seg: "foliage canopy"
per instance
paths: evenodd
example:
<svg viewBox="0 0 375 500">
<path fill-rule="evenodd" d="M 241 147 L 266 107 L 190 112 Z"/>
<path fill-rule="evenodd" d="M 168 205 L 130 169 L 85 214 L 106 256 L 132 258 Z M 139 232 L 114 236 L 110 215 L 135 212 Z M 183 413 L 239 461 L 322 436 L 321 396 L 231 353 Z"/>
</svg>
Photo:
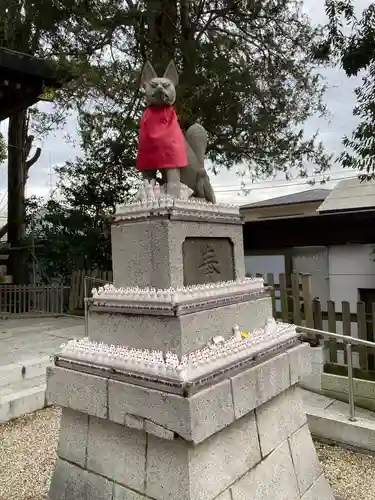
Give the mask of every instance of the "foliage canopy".
<svg viewBox="0 0 375 500">
<path fill-rule="evenodd" d="M 358 17 L 355 12 L 353 0 L 326 0 L 325 4 L 328 21 L 325 40 L 317 47 L 316 54 L 321 61 L 332 57 L 339 61 L 348 77 L 364 73 L 362 85 L 355 90 L 357 104 L 353 111 L 354 116 L 358 117 L 359 123 L 353 132 L 351 136 L 345 136 L 343 140 L 344 150 L 338 159 L 342 166 L 352 168 L 359 172 L 362 180 L 375 178 L 375 3 L 371 3 Z"/>
<path fill-rule="evenodd" d="M 138 122 L 144 105 L 139 92 L 139 75 L 145 60 L 149 59 L 159 73 L 173 57 L 181 74 L 176 110 L 183 129 L 198 120 L 209 132 L 208 156 L 215 171 L 241 164 L 250 178 L 267 178 L 283 171 L 287 178 L 296 174 L 307 177 L 309 165 L 317 175 L 329 169 L 330 158 L 315 137 L 305 137 L 302 124 L 312 115 L 325 113 L 322 97 L 324 88 L 315 67 L 312 49 L 322 43 L 320 28 L 313 26 L 303 13 L 301 0 L 201 0 L 194 2 L 187 0 L 66 0 L 60 3 L 53 0 L 4 0 L 0 9 L 0 38 L 10 48 L 57 60 L 75 73 L 75 80 L 59 93 L 54 113 L 49 116 L 34 110 L 34 129 L 40 133 L 49 131 L 56 124 L 63 125 L 70 111 L 77 113 L 80 143 L 84 156 L 58 170 L 62 198 L 50 200 L 44 208 L 37 235 L 49 245 L 48 265 L 52 270 L 54 258 L 60 274 L 65 274 L 72 267 L 107 266 L 110 253 L 105 227 L 116 203 L 132 196 L 131 187 L 138 181 L 132 169 L 135 162 Z"/>
</svg>

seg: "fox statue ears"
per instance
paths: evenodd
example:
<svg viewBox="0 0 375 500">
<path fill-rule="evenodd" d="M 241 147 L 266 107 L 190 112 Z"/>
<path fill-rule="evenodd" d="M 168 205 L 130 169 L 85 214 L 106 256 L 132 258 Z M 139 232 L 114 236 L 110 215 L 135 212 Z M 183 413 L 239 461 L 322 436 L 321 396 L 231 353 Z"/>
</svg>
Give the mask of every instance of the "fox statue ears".
<svg viewBox="0 0 375 500">
<path fill-rule="evenodd" d="M 173 86 L 177 86 L 179 82 L 179 78 L 177 70 L 175 64 L 173 60 L 171 60 L 168 65 L 164 73 L 163 78 L 168 79 L 175 85 Z"/>
<path fill-rule="evenodd" d="M 142 71 L 141 80 L 141 87 L 144 87 L 146 83 L 153 79 L 157 77 L 157 75 L 153 67 L 149 61 L 146 61 Z M 163 78 L 169 79 L 176 87 L 179 81 L 178 73 L 175 65 L 173 60 L 171 60 L 168 65 L 164 73 Z"/>
</svg>

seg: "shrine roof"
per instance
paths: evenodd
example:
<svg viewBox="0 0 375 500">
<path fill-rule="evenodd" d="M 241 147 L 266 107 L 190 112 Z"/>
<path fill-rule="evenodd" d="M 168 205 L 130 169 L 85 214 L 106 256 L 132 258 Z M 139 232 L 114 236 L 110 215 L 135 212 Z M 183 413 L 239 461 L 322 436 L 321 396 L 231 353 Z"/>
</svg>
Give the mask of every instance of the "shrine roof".
<svg viewBox="0 0 375 500">
<path fill-rule="evenodd" d="M 68 71 L 55 62 L 37 58 L 30 55 L 10 50 L 6 48 L 0 47 L 0 120 L 7 118 L 12 114 L 22 109 L 29 107 L 42 99 L 42 94 L 46 88 L 58 89 L 67 81 L 73 78 Z"/>
</svg>

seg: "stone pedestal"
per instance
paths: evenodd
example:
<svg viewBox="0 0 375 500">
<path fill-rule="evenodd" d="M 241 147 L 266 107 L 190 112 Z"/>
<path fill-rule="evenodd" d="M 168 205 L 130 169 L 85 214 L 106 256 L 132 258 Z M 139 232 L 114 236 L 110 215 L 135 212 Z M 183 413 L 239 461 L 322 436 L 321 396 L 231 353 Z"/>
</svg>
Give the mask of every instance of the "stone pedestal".
<svg viewBox="0 0 375 500">
<path fill-rule="evenodd" d="M 156 303 L 150 295 L 142 301 L 128 300 L 129 292 L 124 298 L 112 296 L 109 292 L 93 298 L 89 306 L 88 330 L 90 339 L 99 342 L 125 345 L 140 349 L 154 349 L 173 352 L 181 356 L 192 350 L 202 348 L 210 338 L 218 335 L 228 338 L 233 332 L 234 324 L 246 331 L 262 327 L 272 315 L 272 308 L 268 293 L 262 283 L 249 288 L 246 284 L 219 296 L 214 289 L 208 288 L 201 296 L 189 297 L 180 291 L 188 286 L 201 285 L 214 285 L 219 282 L 242 281 L 245 277 L 243 248 L 242 221 L 237 208 L 169 199 L 162 201 L 152 202 L 148 206 L 128 205 L 119 210 L 112 228 L 112 242 L 114 283 L 115 287 L 135 287 L 162 290 L 166 291 L 171 288 L 178 291 L 177 295 Z"/>
<path fill-rule="evenodd" d="M 69 342 L 56 357 L 55 366 L 47 370 L 47 401 L 63 408 L 57 461 L 48 496 L 53 500 L 335 500 L 322 473 L 308 428 L 297 383 L 310 370 L 309 345 L 301 344 L 293 325 L 276 324 L 272 317 L 271 299 L 260 279 L 245 279 L 241 222 L 237 209 L 167 199 L 121 208 L 112 231 L 115 284 L 95 291 L 89 305 L 89 339 Z"/>
<path fill-rule="evenodd" d="M 245 274 L 243 247 L 243 222 L 237 210 L 225 208 L 213 210 L 208 204 L 175 201 L 161 205 L 153 206 L 143 210 L 127 210 L 118 214 L 112 228 L 112 246 L 114 283 L 116 287 L 128 286 L 153 287 L 160 289 L 177 288 L 185 286 L 210 282 L 227 281 L 242 278 Z"/>
<path fill-rule="evenodd" d="M 177 499 L 186 500 L 243 500 L 251 498 L 258 500 L 335 500 L 322 473 L 308 428 L 299 390 L 295 384 L 308 369 L 308 346 L 303 344 L 283 352 L 268 360 L 186 398 L 181 396 L 58 367 L 49 369 L 47 395 L 49 402 L 63 407 L 57 463 L 50 490 L 50 500 L 140 500 L 146 498 L 161 500 Z"/>
</svg>

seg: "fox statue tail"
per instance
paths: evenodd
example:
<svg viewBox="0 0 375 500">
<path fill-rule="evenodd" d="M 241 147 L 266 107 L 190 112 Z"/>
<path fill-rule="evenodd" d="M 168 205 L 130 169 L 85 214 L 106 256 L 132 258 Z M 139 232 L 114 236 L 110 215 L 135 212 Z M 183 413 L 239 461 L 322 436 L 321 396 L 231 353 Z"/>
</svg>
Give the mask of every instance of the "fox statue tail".
<svg viewBox="0 0 375 500">
<path fill-rule="evenodd" d="M 196 192 L 199 198 L 202 198 L 214 204 L 216 203 L 216 198 L 207 173 L 205 169 L 201 169 L 197 174 L 196 187 Z"/>
<path fill-rule="evenodd" d="M 186 139 L 194 153 L 200 167 L 197 172 L 195 192 L 199 198 L 203 198 L 212 203 L 216 203 L 216 198 L 207 173 L 204 166 L 204 159 L 207 147 L 208 138 L 206 130 L 200 124 L 196 123 L 189 127 L 185 135 Z"/>
</svg>

